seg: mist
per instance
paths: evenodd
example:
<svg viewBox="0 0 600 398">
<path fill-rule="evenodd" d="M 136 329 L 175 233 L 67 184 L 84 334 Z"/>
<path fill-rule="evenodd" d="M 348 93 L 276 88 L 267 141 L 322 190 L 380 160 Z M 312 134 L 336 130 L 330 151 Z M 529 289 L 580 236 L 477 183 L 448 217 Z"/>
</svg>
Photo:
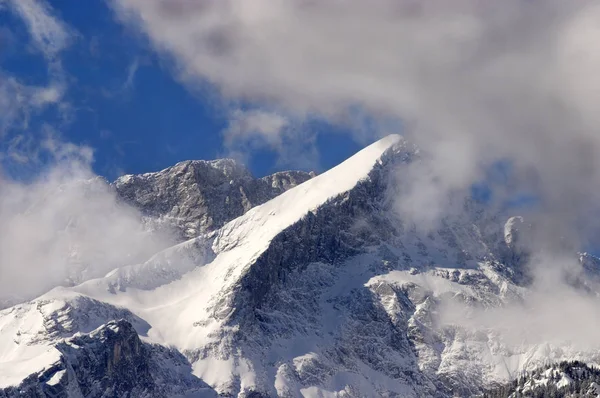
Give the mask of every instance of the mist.
<svg viewBox="0 0 600 398">
<path fill-rule="evenodd" d="M 174 241 L 169 235 L 145 228 L 141 214 L 135 209 L 120 201 L 107 181 L 93 173 L 91 168 L 92 154 L 90 148 L 52 141 L 40 148 L 49 160 L 42 173 L 31 180 L 25 181 L 12 179 L 6 176 L 0 178 L 0 304 L 1 308 L 36 297 L 56 286 L 71 286 L 92 278 L 101 277 L 116 267 L 141 262 Z"/>
</svg>

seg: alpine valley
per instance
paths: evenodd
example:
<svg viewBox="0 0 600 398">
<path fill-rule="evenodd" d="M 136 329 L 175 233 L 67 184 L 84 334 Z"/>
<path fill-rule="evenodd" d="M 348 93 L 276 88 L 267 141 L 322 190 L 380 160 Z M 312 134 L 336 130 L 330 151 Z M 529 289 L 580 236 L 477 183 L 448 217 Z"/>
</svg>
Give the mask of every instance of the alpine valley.
<svg viewBox="0 0 600 398">
<path fill-rule="evenodd" d="M 394 198 L 402 188 L 403 170 L 421 159 L 420 151 L 394 134 L 372 144 L 338 166 L 322 174 L 289 171 L 257 179 L 234 160 L 186 161 L 156 173 L 123 176 L 111 184 L 99 178 L 80 184 L 91 193 L 98 189 L 111 191 L 122 206 L 134 207 L 146 229 L 176 237 L 171 242 L 137 263 L 124 259 L 105 275 L 97 275 L 83 263 L 74 269 L 67 281 L 36 298 L 6 300 L 0 312 L 0 397 L 428 397 L 525 396 L 556 380 L 553 396 L 570 396 L 569 383 L 577 383 L 581 396 L 600 396 L 594 364 L 600 363 L 600 338 L 595 348 L 556 338 L 536 339 L 503 330 L 502 322 L 477 322 L 478 314 L 501 314 L 502 309 L 526 304 L 532 278 L 527 265 L 532 255 L 527 248 L 528 225 L 522 217 L 487 212 L 484 204 L 468 199 L 434 228 L 424 228 L 401 217 L 396 210 Z M 599 290 L 600 260 L 586 253 L 571 253 L 579 267 L 569 283 L 592 299 Z"/>
</svg>

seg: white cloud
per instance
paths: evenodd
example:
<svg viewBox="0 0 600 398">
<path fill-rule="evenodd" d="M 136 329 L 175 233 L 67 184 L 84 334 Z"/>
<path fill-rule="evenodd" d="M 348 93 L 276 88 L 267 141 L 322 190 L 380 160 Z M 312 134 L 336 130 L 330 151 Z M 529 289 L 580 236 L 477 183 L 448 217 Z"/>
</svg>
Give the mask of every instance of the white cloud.
<svg viewBox="0 0 600 398">
<path fill-rule="evenodd" d="M 67 88 L 65 73 L 62 68 L 59 55 L 71 42 L 74 34 L 71 28 L 54 15 L 52 8 L 43 0 L 8 0 L 3 3 L 9 7 L 0 8 L 0 12 L 11 11 L 21 18 L 28 30 L 31 40 L 35 46 L 44 56 L 49 72 L 49 78 L 46 85 L 31 85 L 24 82 L 5 70 L 0 69 L 0 137 L 6 136 L 11 130 L 16 129 L 17 136 L 29 129 L 31 117 L 51 107 L 60 115 L 63 121 L 68 119 L 70 111 L 70 106 L 65 100 Z"/>
<path fill-rule="evenodd" d="M 136 57 L 133 62 L 129 65 L 127 72 L 127 76 L 124 84 L 123 87 L 124 91 L 132 88 L 134 84 L 135 76 L 140 66 L 140 63 L 139 58 Z"/>
<path fill-rule="evenodd" d="M 300 123 L 273 111 L 267 111 L 259 109 L 243 110 L 238 109 L 231 112 L 228 126 L 223 133 L 224 143 L 229 155 L 247 163 L 251 154 L 257 150 L 267 148 L 277 153 L 279 166 L 312 169 L 318 168 L 318 154 L 316 148 L 315 135 L 307 128 Z"/>
<path fill-rule="evenodd" d="M 254 137 L 262 139 L 269 145 L 277 148 L 282 145 L 284 129 L 289 126 L 288 120 L 284 117 L 275 113 L 268 112 L 260 110 L 255 110 L 247 111 L 237 110 L 232 113 L 229 126 L 224 134 L 226 145 L 232 145 L 239 140 L 245 141 Z"/>
<path fill-rule="evenodd" d="M 600 101 L 600 47 L 594 45 L 600 6 L 590 0 L 567 2 L 560 0 L 511 0 L 492 2 L 465 0 L 424 2 L 415 0 L 321 0 L 232 0 L 212 1 L 112 0 L 118 17 L 146 33 L 159 51 L 176 60 L 178 77 L 191 87 L 209 81 L 228 98 L 274 105 L 297 118 L 312 114 L 337 122 L 357 107 L 375 119 L 386 118 L 401 120 L 406 134 L 432 156 L 433 160 L 422 179 L 418 169 L 403 195 L 403 203 L 427 203 L 427 206 L 409 206 L 412 215 L 430 219 L 430 212 L 444 212 L 444 199 L 450 192 L 463 190 L 480 178 L 483 168 L 498 159 L 511 158 L 523 185 L 535 187 L 542 198 L 543 217 L 550 230 L 561 229 L 565 235 L 577 233 L 573 229 L 597 203 L 600 168 L 596 167 L 600 146 L 600 137 L 595 126 L 600 125 L 600 113 L 594 109 Z"/>
<path fill-rule="evenodd" d="M 48 87 L 35 88 L 31 96 L 31 101 L 32 105 L 37 107 L 41 107 L 45 106 L 49 104 L 56 104 L 60 102 L 64 93 L 64 88 L 60 86 L 56 85 L 52 85 Z"/>
<path fill-rule="evenodd" d="M 20 106 L 21 102 L 22 102 L 18 84 L 15 79 L 11 79 L 4 76 L 0 73 L 0 137 L 4 131 L 11 125 L 21 111 Z"/>
<path fill-rule="evenodd" d="M 29 31 L 31 38 L 37 49 L 43 53 L 50 60 L 54 60 L 59 53 L 69 45 L 73 37 L 73 33 L 70 28 L 54 15 L 52 8 L 43 0 L 9 0 L 11 7 L 15 10 L 25 23 Z"/>
<path fill-rule="evenodd" d="M 0 177 L 0 275 L 0 305 L 35 297 L 55 286 L 74 283 L 103 275 L 114 268 L 143 260 L 173 242 L 168 237 L 146 231 L 141 220 L 141 216 L 136 210 L 121 203 L 114 192 L 102 178 L 96 176 L 91 170 L 92 152 L 90 148 L 62 142 L 50 134 L 42 143 L 29 140 L 25 136 L 15 141 L 13 147 L 14 153 L 24 154 L 28 160 L 37 155 L 43 155 L 45 167 L 44 172 L 31 182 L 22 182 Z"/>
<path fill-rule="evenodd" d="M 143 260 L 171 242 L 170 238 L 146 231 L 137 211 L 121 203 L 106 182 L 94 174 L 91 168 L 94 153 L 91 148 L 62 141 L 53 127 L 41 119 L 31 124 L 34 117 L 45 116 L 45 112 L 51 111 L 60 116 L 68 116 L 69 107 L 65 100 L 67 85 L 60 57 L 72 40 L 74 32 L 58 18 L 48 3 L 42 0 L 0 0 L 0 12 L 13 11 L 24 20 L 35 48 L 43 54 L 49 70 L 49 79 L 47 85 L 33 86 L 0 69 L 0 216 L 0 308 L 12 302 L 34 297 L 57 285 L 73 283 L 102 275 L 115 267 Z M 30 177 L 28 170 L 40 171 L 33 180 L 14 180 L 9 177 L 16 168 L 20 177 Z M 136 70 L 132 69 L 131 80 Z"/>
<path fill-rule="evenodd" d="M 10 130 L 14 129 L 23 130 L 28 128 L 30 117 L 46 109 L 51 106 L 61 107 L 65 89 L 61 84 L 53 83 L 46 87 L 30 86 L 23 84 L 15 78 L 5 74 L 0 69 L 0 138 Z"/>
</svg>

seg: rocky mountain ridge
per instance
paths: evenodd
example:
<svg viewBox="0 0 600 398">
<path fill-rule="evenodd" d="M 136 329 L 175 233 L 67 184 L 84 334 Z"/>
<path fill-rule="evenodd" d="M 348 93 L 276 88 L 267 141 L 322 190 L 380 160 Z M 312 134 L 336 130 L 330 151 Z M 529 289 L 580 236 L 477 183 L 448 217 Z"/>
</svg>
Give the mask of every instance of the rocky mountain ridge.
<svg viewBox="0 0 600 398">
<path fill-rule="evenodd" d="M 179 396 L 214 397 L 218 396 L 210 387 L 192 375 L 189 362 L 176 350 L 142 342 L 134 328 L 128 321 L 122 319 L 109 322 L 88 333 L 78 333 L 71 337 L 60 340 L 51 349 L 58 358 L 40 371 L 27 377 L 18 385 L 0 390 L 0 397 L 87 397 L 91 396 L 114 397 L 174 397 Z"/>
<path fill-rule="evenodd" d="M 233 159 L 220 159 L 212 161 L 195 160 L 182 162 L 158 172 L 123 176 L 112 183 L 117 195 L 127 203 L 140 210 L 150 225 L 155 228 L 166 227 L 175 230 L 180 239 L 185 240 L 216 230 L 232 219 L 240 216 L 250 209 L 267 201 L 313 177 L 315 172 L 287 171 L 278 172 L 261 178 L 254 178 L 247 169 Z"/>
<path fill-rule="evenodd" d="M 20 245 L 32 244 L 37 249 L 28 254 L 18 251 L 20 258 L 12 260 L 27 262 L 33 275 L 36 267 L 55 270 L 42 279 L 29 281 L 27 288 L 14 291 L 0 291 L 0 310 L 33 298 L 58 285 L 73 286 L 90 279 L 98 278 L 115 269 L 146 261 L 156 253 L 192 238 L 213 232 L 227 222 L 242 215 L 251 208 L 261 204 L 316 175 L 299 171 L 283 171 L 257 179 L 242 165 L 231 159 L 220 159 L 213 161 L 187 161 L 157 172 L 124 176 L 111 183 L 101 177 L 87 178 L 86 173 L 80 178 L 70 178 L 38 186 L 40 193 L 32 200 L 19 206 L 22 210 L 14 216 L 15 229 L 22 224 L 36 226 L 41 232 L 34 237 L 35 241 L 31 242 L 28 235 L 22 235 Z"/>
</svg>

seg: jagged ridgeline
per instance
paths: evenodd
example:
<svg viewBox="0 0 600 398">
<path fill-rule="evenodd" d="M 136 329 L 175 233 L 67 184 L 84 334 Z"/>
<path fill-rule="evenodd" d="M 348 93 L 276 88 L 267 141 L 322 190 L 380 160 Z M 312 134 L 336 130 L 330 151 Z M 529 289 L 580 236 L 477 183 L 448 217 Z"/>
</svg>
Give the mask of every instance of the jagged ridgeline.
<svg viewBox="0 0 600 398">
<path fill-rule="evenodd" d="M 397 136 L 389 136 L 367 147 L 338 166 L 318 176 L 300 172 L 285 172 L 257 179 L 232 160 L 184 162 L 160 172 L 119 178 L 111 187 L 122 200 L 138 209 L 148 230 L 173 230 L 178 241 L 141 262 L 124 263 L 107 274 L 81 278 L 68 286 L 59 286 L 30 301 L 18 299 L 0 312 L 0 397 L 103 397 L 101 391 L 111 391 L 118 396 L 338 397 L 468 397 L 512 392 L 488 389 L 507 383 L 524 371 L 533 372 L 549 361 L 580 359 L 590 363 L 600 363 L 599 347 L 578 348 L 557 340 L 552 342 L 511 338 L 515 328 L 485 314 L 502 315 L 500 310 L 521 305 L 530 290 L 531 276 L 528 270 L 527 222 L 510 214 L 489 214 L 484 207 L 472 201 L 461 202 L 455 215 L 445 217 L 432 229 L 425 229 L 397 214 L 393 198 L 402 193 L 404 172 L 415 162 L 422 161 L 416 148 Z M 581 265 L 576 285 L 597 293 L 600 261 L 593 256 L 573 253 L 574 262 Z"/>
<path fill-rule="evenodd" d="M 299 171 L 284 171 L 260 178 L 255 178 L 246 167 L 231 159 L 221 159 L 212 161 L 185 161 L 158 172 L 135 175 L 126 175 L 119 178 L 112 184 L 118 196 L 128 203 L 139 209 L 146 218 L 146 222 L 155 228 L 171 228 L 183 239 L 190 239 L 219 228 L 233 219 L 242 215 L 251 208 L 264 203 L 289 189 L 310 179 L 315 174 Z"/>
<path fill-rule="evenodd" d="M 511 382 L 499 387 L 489 390 L 483 394 L 481 398 L 516 398 L 520 397 L 543 398 L 549 397 L 558 398 L 595 398 L 600 396 L 600 369 L 579 361 L 564 361 L 559 363 L 546 365 L 533 371 L 526 371 L 518 378 Z"/>
</svg>

